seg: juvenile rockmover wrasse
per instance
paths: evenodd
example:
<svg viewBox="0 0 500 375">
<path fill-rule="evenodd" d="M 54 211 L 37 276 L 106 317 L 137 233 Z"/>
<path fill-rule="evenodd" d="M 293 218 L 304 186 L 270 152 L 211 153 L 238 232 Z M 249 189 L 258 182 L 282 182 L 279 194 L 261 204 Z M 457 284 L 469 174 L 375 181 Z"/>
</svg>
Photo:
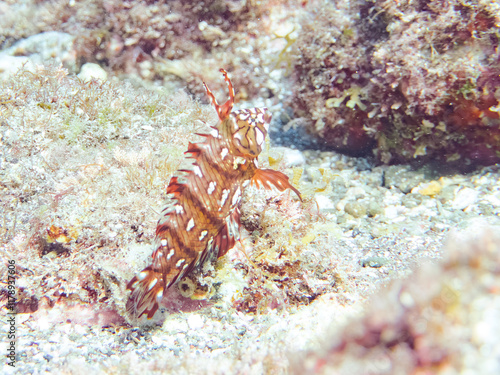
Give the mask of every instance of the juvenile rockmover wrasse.
<svg viewBox="0 0 500 375">
<path fill-rule="evenodd" d="M 205 138 L 204 142 L 189 144 L 186 153 L 193 161 L 192 168 L 178 171 L 184 174 L 183 182 L 179 182 L 179 176 L 172 177 L 167 188 L 170 201 L 163 211 L 156 229 L 155 249 L 152 255 L 152 263 L 138 274 L 126 285 L 131 292 L 127 305 L 127 312 L 134 317 L 139 317 L 146 313 L 149 319 L 155 314 L 166 290 L 196 267 L 212 257 L 220 257 L 227 253 L 240 238 L 240 212 L 238 206 L 244 189 L 250 183 L 267 188 L 276 187 L 280 192 L 290 188 L 301 198 L 299 191 L 290 184 L 287 176 L 278 171 L 267 169 L 259 169 L 257 158 L 262 149 L 272 116 L 266 108 L 255 108 L 232 111 L 234 103 L 234 90 L 225 70 L 220 69 L 229 88 L 229 100 L 220 106 L 206 84 L 203 84 L 216 110 L 220 120 L 210 134 L 198 134 Z"/>
</svg>

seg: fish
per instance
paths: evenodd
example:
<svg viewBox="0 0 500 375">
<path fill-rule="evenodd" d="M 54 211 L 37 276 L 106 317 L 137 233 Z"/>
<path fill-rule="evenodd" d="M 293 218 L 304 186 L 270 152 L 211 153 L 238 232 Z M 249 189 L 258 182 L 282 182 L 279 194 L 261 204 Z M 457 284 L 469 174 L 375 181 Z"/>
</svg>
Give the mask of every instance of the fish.
<svg viewBox="0 0 500 375">
<path fill-rule="evenodd" d="M 288 180 L 288 176 L 279 171 L 259 168 L 258 157 L 262 150 L 272 117 L 267 108 L 257 108 L 233 110 L 235 94 L 233 86 L 225 69 L 220 70 L 228 87 L 229 99 L 220 106 L 207 85 L 203 83 L 208 96 L 218 115 L 219 121 L 216 126 L 210 126 L 211 130 L 209 134 L 196 134 L 204 138 L 203 142 L 189 144 L 185 155 L 193 162 L 189 168 L 180 170 L 171 178 L 167 188 L 167 195 L 170 199 L 163 211 L 157 225 L 151 264 L 134 276 L 127 285 L 130 294 L 126 304 L 127 314 L 138 319 L 144 314 L 150 320 L 159 308 L 166 290 L 186 276 L 195 268 L 203 265 L 206 261 L 224 256 L 240 239 L 241 226 L 239 204 L 245 188 L 250 184 L 268 189 L 277 188 L 280 192 L 290 188 L 302 202 L 301 194 Z"/>
</svg>

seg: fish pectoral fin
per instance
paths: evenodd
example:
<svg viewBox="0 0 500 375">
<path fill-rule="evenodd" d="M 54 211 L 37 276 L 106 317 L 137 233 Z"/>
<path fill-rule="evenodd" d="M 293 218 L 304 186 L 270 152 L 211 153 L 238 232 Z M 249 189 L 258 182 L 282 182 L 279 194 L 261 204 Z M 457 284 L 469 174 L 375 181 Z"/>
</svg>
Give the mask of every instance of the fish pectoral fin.
<svg viewBox="0 0 500 375">
<path fill-rule="evenodd" d="M 284 191 L 287 189 L 291 189 L 298 197 L 302 202 L 302 198 L 300 193 L 294 186 L 290 184 L 288 176 L 281 172 L 275 170 L 269 169 L 257 169 L 252 179 L 252 184 L 254 184 L 258 187 L 262 186 L 267 189 L 271 189 L 274 185 L 279 191 Z"/>
</svg>

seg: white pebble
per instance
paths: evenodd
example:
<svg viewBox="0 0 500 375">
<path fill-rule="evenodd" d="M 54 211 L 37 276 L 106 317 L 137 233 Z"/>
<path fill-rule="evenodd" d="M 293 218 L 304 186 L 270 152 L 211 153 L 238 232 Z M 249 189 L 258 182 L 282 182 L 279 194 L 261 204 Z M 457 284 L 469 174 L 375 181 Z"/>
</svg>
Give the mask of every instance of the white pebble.
<svg viewBox="0 0 500 375">
<path fill-rule="evenodd" d="M 316 194 L 315 199 L 319 208 L 321 212 L 329 211 L 333 211 L 335 208 L 335 206 L 331 199 L 326 196 L 321 194 Z"/>
<path fill-rule="evenodd" d="M 202 328 L 204 324 L 204 320 L 203 319 L 200 315 L 194 314 L 188 317 L 187 321 L 189 328 L 193 330 L 200 329 Z"/>
<path fill-rule="evenodd" d="M 462 210 L 466 208 L 471 205 L 475 204 L 477 200 L 479 192 L 473 189 L 469 188 L 464 188 L 455 193 L 455 199 L 450 203 L 454 209 Z"/>
<path fill-rule="evenodd" d="M 78 75 L 79 78 L 85 81 L 89 81 L 92 79 L 97 79 L 102 81 L 106 81 L 107 79 L 107 72 L 97 64 L 93 63 L 87 63 L 82 66 L 80 73 Z"/>
</svg>

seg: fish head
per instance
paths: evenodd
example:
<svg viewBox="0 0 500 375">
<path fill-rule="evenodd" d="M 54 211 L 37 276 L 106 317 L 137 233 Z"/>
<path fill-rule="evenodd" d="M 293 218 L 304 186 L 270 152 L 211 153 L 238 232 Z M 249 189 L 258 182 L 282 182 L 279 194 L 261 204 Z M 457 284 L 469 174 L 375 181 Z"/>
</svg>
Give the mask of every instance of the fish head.
<svg viewBox="0 0 500 375">
<path fill-rule="evenodd" d="M 228 86 L 229 98 L 224 104 L 219 105 L 213 94 L 204 82 L 204 84 L 207 94 L 211 100 L 216 110 L 220 120 L 219 126 L 215 127 L 217 137 L 220 135 L 228 141 L 233 155 L 248 158 L 255 158 L 260 154 L 268 132 L 270 123 L 272 116 L 267 108 L 255 108 L 232 111 L 234 103 L 234 89 L 225 69 L 220 70 Z"/>
<path fill-rule="evenodd" d="M 253 108 L 249 109 L 243 109 L 232 112 L 227 120 L 231 124 L 228 124 L 232 144 L 234 153 L 239 156 L 254 158 L 258 156 L 261 152 L 268 132 L 270 123 L 272 116 L 267 108 Z"/>
</svg>

